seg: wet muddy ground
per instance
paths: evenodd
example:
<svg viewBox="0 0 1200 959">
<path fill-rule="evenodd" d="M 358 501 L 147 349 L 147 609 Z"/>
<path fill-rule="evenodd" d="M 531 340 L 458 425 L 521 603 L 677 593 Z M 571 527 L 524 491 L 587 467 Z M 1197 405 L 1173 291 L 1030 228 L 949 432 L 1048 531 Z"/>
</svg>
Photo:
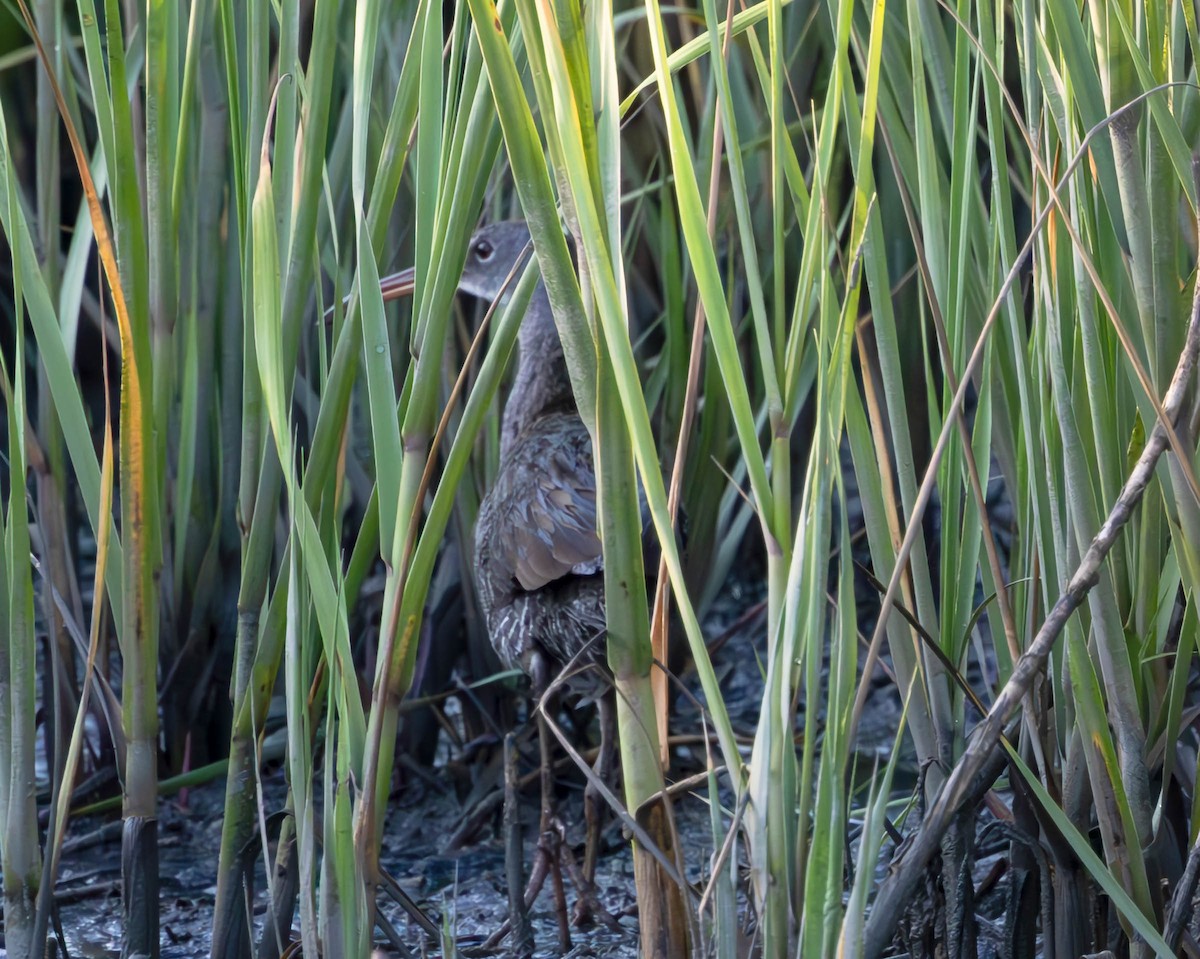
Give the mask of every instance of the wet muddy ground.
<svg viewBox="0 0 1200 959">
<path fill-rule="evenodd" d="M 433 768 L 409 774 L 391 798 L 381 863 L 435 924 L 451 929 L 461 947 L 479 946 L 501 926 L 508 914 L 498 752 L 494 746 L 490 775 L 475 758 L 464 786 L 463 755 L 448 745 L 445 735 Z M 163 797 L 160 822 L 163 959 L 208 956 L 224 796 L 224 779 L 179 796 Z M 120 822 L 89 818 L 72 822 L 59 882 L 62 925 L 71 956 L 96 957 L 120 954 Z M 763 689 L 765 628 L 755 588 L 735 581 L 705 622 L 705 635 L 715 638 L 713 660 L 733 727 L 748 745 L 753 738 Z M 637 919 L 631 852 L 618 824 L 610 820 L 597 876 L 597 892 L 619 929 L 600 924 L 573 932 L 572 956 L 636 957 Z M 858 734 L 858 768 L 866 773 L 893 753 L 901 711 L 900 697 L 883 668 L 877 668 Z M 712 846 L 707 797 L 702 783 L 698 792 L 679 794 L 674 806 L 690 882 L 705 882 Z M 682 677 L 691 694 L 676 697 L 671 735 L 691 737 L 691 743 L 676 746 L 673 779 L 687 777 L 704 769 L 703 726 L 696 702 L 702 698 L 695 675 Z M 548 883 L 530 913 L 538 956 L 562 956 L 553 898 Z M 569 768 L 562 771 L 559 809 L 570 843 L 583 846 L 582 777 Z M 977 880 L 993 899 L 985 914 L 998 915 L 1005 885 L 990 876 L 1003 854 L 1003 846 L 987 839 L 987 825 L 981 822 Z M 441 949 L 390 898 L 380 905 L 413 955 L 441 955 Z M 538 817 L 537 781 L 521 794 L 526 869 L 533 859 Z M 284 807 L 285 785 L 282 767 L 276 763 L 265 768 L 262 785 L 264 813 L 269 816 Z M 869 635 L 877 608 L 878 590 L 859 574 L 856 578 L 860 633 Z M 894 785 L 898 796 L 910 796 L 918 776 L 908 744 L 903 742 Z M 261 925 L 265 901 L 261 854 L 258 863 L 256 922 Z M 534 771 L 535 742 L 526 742 L 522 773 Z M 852 529 L 862 526 L 853 494 L 849 519 Z M 864 542 L 855 546 L 856 559 L 869 565 Z M 992 668 L 975 660 L 975 678 Z M 810 720 L 801 704 L 798 728 Z M 995 954 L 982 940 L 980 955 Z M 567 885 L 569 905 L 574 904 L 575 890 Z M 885 842 L 883 860 L 890 858 L 891 846 Z M 760 584 L 761 576 L 742 581 Z M 732 796 L 721 797 L 728 809 Z"/>
<path fill-rule="evenodd" d="M 462 947 L 480 946 L 509 917 L 499 783 L 473 797 L 460 795 L 448 767 L 442 763 L 422 778 L 413 776 L 391 798 L 382 864 L 437 925 L 447 924 Z M 162 800 L 160 829 L 163 959 L 208 956 L 224 796 L 224 779 Z M 58 890 L 63 929 L 71 956 L 96 957 L 120 954 L 120 823 L 92 817 L 72 822 Z M 637 919 L 631 851 L 617 821 L 608 824 L 596 882 L 599 898 L 619 928 L 598 924 L 572 931 L 572 956 L 634 957 L 637 953 Z M 723 644 L 715 663 L 736 731 L 752 738 L 761 690 L 761 619 L 752 616 Z M 712 850 L 706 792 L 702 784 L 698 792 L 679 795 L 675 810 L 690 880 L 703 882 Z M 860 751 L 884 757 L 892 750 L 900 708 L 895 691 L 880 683 L 860 737 Z M 553 897 L 548 883 L 530 912 L 538 957 L 562 956 Z M 582 778 L 565 768 L 559 808 L 571 844 L 583 846 Z M 381 906 L 414 955 L 440 955 L 441 948 L 389 899 Z M 522 794 L 521 807 L 527 865 L 533 860 L 539 801 L 535 782 Z M 285 791 L 283 769 L 277 764 L 266 769 L 263 781 L 264 808 L 267 816 L 283 808 Z M 704 749 L 698 744 L 677 749 L 678 778 L 700 770 Z M 672 732 L 701 731 L 696 708 L 680 698 Z M 532 773 L 533 742 L 527 744 L 523 773 Z M 258 922 L 265 901 L 260 856 Z M 567 901 L 573 906 L 576 891 L 567 883 Z"/>
</svg>

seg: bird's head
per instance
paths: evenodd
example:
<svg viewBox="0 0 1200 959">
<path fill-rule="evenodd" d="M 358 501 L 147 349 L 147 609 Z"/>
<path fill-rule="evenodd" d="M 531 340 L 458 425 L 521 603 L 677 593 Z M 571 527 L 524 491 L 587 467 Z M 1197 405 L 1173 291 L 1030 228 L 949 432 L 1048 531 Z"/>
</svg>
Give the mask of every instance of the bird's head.
<svg viewBox="0 0 1200 959">
<path fill-rule="evenodd" d="M 513 287 L 520 274 L 513 271 L 525 257 L 532 254 L 529 231 L 524 221 L 510 220 L 489 224 L 476 231 L 470 239 L 463 271 L 458 287 L 460 292 L 491 302 Z M 384 301 L 388 302 L 414 293 L 415 273 L 413 266 L 381 278 L 380 286 Z M 327 323 L 332 315 L 332 309 L 325 314 Z"/>
<path fill-rule="evenodd" d="M 495 300 L 506 288 L 510 288 L 520 276 L 514 273 L 514 267 L 532 252 L 529 229 L 523 220 L 510 220 L 489 224 L 481 228 L 471 237 L 459 286 L 460 291 L 487 301 Z M 508 282 L 512 275 L 512 283 Z"/>
</svg>

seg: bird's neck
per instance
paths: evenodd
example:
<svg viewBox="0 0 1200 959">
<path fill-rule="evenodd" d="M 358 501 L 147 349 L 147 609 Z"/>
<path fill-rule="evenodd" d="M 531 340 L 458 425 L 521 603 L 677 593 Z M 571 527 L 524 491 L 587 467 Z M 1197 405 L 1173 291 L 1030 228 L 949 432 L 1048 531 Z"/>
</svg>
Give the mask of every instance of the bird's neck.
<svg viewBox="0 0 1200 959">
<path fill-rule="evenodd" d="M 518 343 L 518 368 L 511 387 L 503 415 L 501 458 L 529 425 L 541 417 L 550 413 L 576 409 L 574 397 L 561 343 L 544 288 L 539 285 L 531 301 L 520 331 Z"/>
</svg>

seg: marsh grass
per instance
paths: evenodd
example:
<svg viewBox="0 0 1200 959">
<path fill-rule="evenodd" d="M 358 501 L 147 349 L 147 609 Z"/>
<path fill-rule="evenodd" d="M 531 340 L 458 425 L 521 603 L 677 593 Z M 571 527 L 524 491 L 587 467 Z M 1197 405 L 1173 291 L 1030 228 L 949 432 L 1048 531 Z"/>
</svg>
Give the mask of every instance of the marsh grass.
<svg viewBox="0 0 1200 959">
<path fill-rule="evenodd" d="M 0 612 L 0 798 L 6 946 L 11 956 L 40 955 L 71 791 L 89 763 L 115 762 L 123 783 L 126 954 L 157 954 L 157 780 L 229 754 L 212 956 L 280 955 L 297 924 L 304 954 L 367 956 L 387 875 L 378 852 L 431 587 L 447 537 L 457 539 L 465 585 L 475 510 L 494 470 L 504 370 L 534 282 L 544 279 L 597 456 L 609 618 L 608 656 L 620 705 L 623 807 L 631 812 L 643 955 L 881 955 L 902 925 L 904 949 L 970 956 L 982 950 L 972 879 L 979 817 L 985 803 L 1011 836 L 1002 936 L 1011 955 L 1172 955 L 1187 924 L 1196 871 L 1195 592 L 1200 574 L 1195 385 L 1197 22 L 1190 5 L 828 0 L 662 8 L 472 0 L 454 5 L 203 0 L 185 6 L 19 0 L 0 98 L 0 215 L 10 280 L 0 374 L 5 410 Z M 743 556 L 761 556 L 763 687 L 751 742 L 738 739 L 710 656 L 703 615 Z M 465 359 L 453 304 L 468 240 L 483 210 L 526 218 L 537 258 Z M 702 694 L 712 859 L 678 844 L 663 786 L 692 771 L 670 767 L 669 683 L 654 659 L 693 669 Z M 286 699 L 288 815 L 270 842 L 256 784 L 271 696 Z M 855 744 L 878 662 L 890 669 L 904 709 L 888 763 L 866 770 Z M 33 747 L 41 698 L 53 826 L 38 844 Z M 257 855 L 273 860 L 264 896 L 272 919 L 252 945 L 245 893 Z M 644 594 L 639 482 L 661 551 L 660 598 Z M 882 595 L 878 618 L 855 602 L 857 538 Z M 385 303 L 380 278 L 409 262 L 417 269 L 411 305 Z M 460 654 L 479 680 L 494 670 L 476 620 Z M 909 749 L 923 773 L 913 795 L 893 790 L 896 762 Z M 82 741 L 86 711 L 106 730 L 105 751 Z M 985 494 L 998 486 L 1012 519 L 1001 530 Z M 84 539 L 98 544 L 94 583 L 77 560 Z M 923 910 L 905 912 L 920 880 L 938 893 Z M 367 628 L 379 641 L 365 660 L 354 640 Z"/>
</svg>

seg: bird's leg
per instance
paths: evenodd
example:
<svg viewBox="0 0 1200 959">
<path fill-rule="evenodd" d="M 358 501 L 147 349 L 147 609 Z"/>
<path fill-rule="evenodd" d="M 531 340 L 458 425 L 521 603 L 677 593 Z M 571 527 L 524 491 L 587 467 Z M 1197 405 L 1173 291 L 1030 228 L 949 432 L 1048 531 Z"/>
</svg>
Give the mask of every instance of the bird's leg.
<svg viewBox="0 0 1200 959">
<path fill-rule="evenodd" d="M 514 734 L 508 733 L 504 741 L 504 828 L 506 832 L 506 871 L 508 882 L 508 893 L 514 952 L 521 956 L 533 955 L 533 939 L 525 897 L 525 889 L 522 833 L 518 800 L 518 753 Z"/>
<path fill-rule="evenodd" d="M 600 736 L 599 750 L 593 770 L 597 779 L 607 785 L 611 776 L 617 737 L 615 707 L 612 690 L 606 690 L 597 701 Z M 584 799 L 587 830 L 583 872 L 584 878 L 589 885 L 594 883 L 601 836 L 602 796 L 590 780 L 585 789 Z"/>
<path fill-rule="evenodd" d="M 593 879 L 586 878 L 567 844 L 563 844 L 560 848 L 563 864 L 579 893 L 573 919 L 575 926 L 582 926 L 590 923 L 594 920 L 599 920 L 615 931 L 620 932 L 622 928 L 618 920 L 612 916 L 599 900 Z"/>
<path fill-rule="evenodd" d="M 554 822 L 550 832 L 542 835 L 548 838 L 553 832 L 553 838 L 548 839 L 552 848 L 548 850 L 548 855 L 553 863 L 551 871 L 555 904 L 555 913 L 558 921 L 560 952 L 565 955 L 572 947 L 568 917 L 564 882 L 559 854 L 565 847 L 565 840 L 560 831 L 560 824 Z"/>
<path fill-rule="evenodd" d="M 603 801 L 600 793 L 590 778 L 584 793 L 586 839 L 582 874 L 565 849 L 569 859 L 567 867 L 580 891 L 573 922 L 580 927 L 596 917 L 615 929 L 620 925 L 602 906 L 596 894 L 595 877 L 602 829 Z M 609 688 L 597 701 L 600 730 L 600 746 L 593 770 L 595 779 L 607 785 L 612 774 L 617 736 L 614 692 Z"/>
<path fill-rule="evenodd" d="M 551 735 L 547 727 L 545 710 L 549 705 L 543 697 L 549 682 L 547 660 L 539 653 L 534 653 L 530 668 L 535 703 L 540 704 L 536 713 L 540 751 L 541 804 L 539 826 L 539 839 L 529 887 L 524 900 L 531 906 L 548 873 L 552 875 L 559 925 L 560 948 L 564 953 L 570 950 L 571 944 L 561 869 L 560 851 L 563 843 L 562 830 L 555 813 L 554 798 L 553 758 L 551 754 Z"/>
<path fill-rule="evenodd" d="M 535 654 L 529 667 L 535 700 L 541 704 L 536 714 L 539 738 L 541 767 L 540 772 L 542 799 L 537 850 L 525 896 L 525 904 L 531 907 L 547 878 L 551 877 L 559 925 L 560 945 L 564 953 L 571 949 L 563 879 L 564 867 L 578 894 L 574 916 L 575 925 L 583 925 L 596 917 L 615 930 L 621 928 L 617 920 L 608 913 L 597 897 L 594 884 L 595 852 L 590 853 L 592 865 L 581 870 L 566 841 L 564 826 L 556 813 L 553 772 L 552 737 L 547 711 L 554 708 L 543 693 L 548 687 L 548 666 L 541 654 Z M 615 740 L 615 716 L 613 699 L 607 697 L 601 700 L 601 722 L 602 742 L 597 767 L 602 781 L 606 780 L 612 765 Z M 589 821 L 598 823 L 599 796 L 595 795 L 592 805 L 596 808 L 588 813 Z"/>
</svg>

